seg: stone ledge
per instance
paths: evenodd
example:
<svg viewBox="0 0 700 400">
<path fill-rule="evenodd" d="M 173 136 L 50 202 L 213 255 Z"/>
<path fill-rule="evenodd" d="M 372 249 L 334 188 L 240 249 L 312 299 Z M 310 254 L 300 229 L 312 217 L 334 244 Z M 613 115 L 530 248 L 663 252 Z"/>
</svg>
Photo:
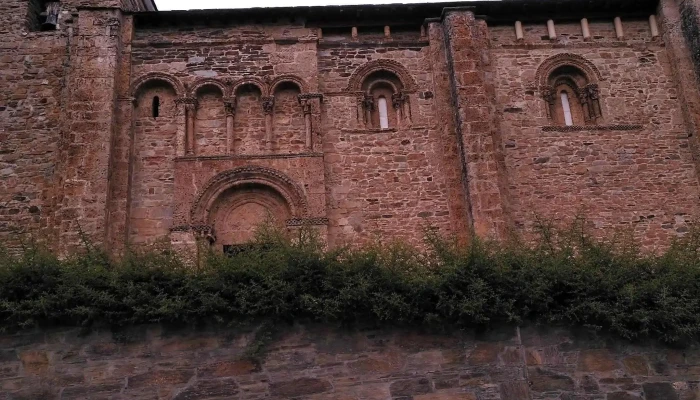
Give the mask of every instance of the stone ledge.
<svg viewBox="0 0 700 400">
<path fill-rule="evenodd" d="M 613 125 L 599 125 L 577 126 L 543 126 L 542 129 L 543 132 L 569 132 L 592 131 L 631 131 L 640 130 L 644 129 L 644 126 L 640 124 L 615 124 Z"/>
<path fill-rule="evenodd" d="M 291 153 L 289 154 L 272 154 L 250 155 L 224 155 L 202 156 L 183 156 L 175 158 L 176 162 L 198 161 L 217 160 L 231 160 L 242 159 L 246 160 L 255 159 L 277 159 L 300 158 L 318 158 L 323 157 L 323 153 Z"/>
</svg>

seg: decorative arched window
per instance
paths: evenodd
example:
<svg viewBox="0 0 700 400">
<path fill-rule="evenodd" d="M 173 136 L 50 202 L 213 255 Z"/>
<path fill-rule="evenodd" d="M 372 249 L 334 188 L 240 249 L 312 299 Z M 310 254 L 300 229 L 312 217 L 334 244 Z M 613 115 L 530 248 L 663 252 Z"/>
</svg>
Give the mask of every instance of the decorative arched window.
<svg viewBox="0 0 700 400">
<path fill-rule="evenodd" d="M 366 127 L 376 129 L 384 129 L 395 128 L 401 125 L 402 121 L 407 113 L 405 109 L 406 105 L 406 96 L 402 93 L 403 87 L 402 83 L 396 75 L 391 72 L 380 70 L 368 75 L 362 84 L 363 96 L 362 105 L 364 109 L 364 122 Z"/>
<path fill-rule="evenodd" d="M 547 116 L 553 124 L 565 126 L 579 126 L 596 124 L 602 121 L 602 115 L 599 97 L 598 81 L 600 74 L 594 65 L 580 56 L 572 54 L 559 54 L 547 60 L 538 68 L 537 75 L 541 93 L 546 102 Z"/>
</svg>

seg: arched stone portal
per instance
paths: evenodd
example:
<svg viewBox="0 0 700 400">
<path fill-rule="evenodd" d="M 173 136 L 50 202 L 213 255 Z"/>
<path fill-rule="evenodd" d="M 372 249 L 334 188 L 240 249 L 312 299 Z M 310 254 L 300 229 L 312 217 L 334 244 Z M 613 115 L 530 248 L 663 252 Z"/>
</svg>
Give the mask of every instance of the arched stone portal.
<svg viewBox="0 0 700 400">
<path fill-rule="evenodd" d="M 256 231 L 262 224 L 270 224 L 280 228 L 284 228 L 287 220 L 292 217 L 290 208 L 283 196 L 268 186 L 257 184 L 247 184 L 234 187 L 221 193 L 219 197 L 212 206 L 209 213 L 209 225 L 214 228 L 215 238 L 214 246 L 221 250 L 226 246 L 234 246 L 254 240 Z"/>
<path fill-rule="evenodd" d="M 245 243 L 253 239 L 257 228 L 262 224 L 270 223 L 282 228 L 286 227 L 287 221 L 307 217 L 308 205 L 302 189 L 283 173 L 273 169 L 256 166 L 247 166 L 224 172 L 212 178 L 199 195 L 191 210 L 191 219 L 193 226 L 203 226 L 214 231 L 209 240 L 219 250 L 223 250 L 225 246 L 231 246 Z"/>
</svg>

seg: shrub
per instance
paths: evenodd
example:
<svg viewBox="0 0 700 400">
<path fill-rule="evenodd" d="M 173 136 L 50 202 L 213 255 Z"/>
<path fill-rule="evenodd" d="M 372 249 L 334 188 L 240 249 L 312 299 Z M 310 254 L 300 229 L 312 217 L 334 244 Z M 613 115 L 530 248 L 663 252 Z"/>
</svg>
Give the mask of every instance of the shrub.
<svg viewBox="0 0 700 400">
<path fill-rule="evenodd" d="M 557 232 L 545 224 L 539 228 L 539 239 L 532 243 L 516 241 L 497 243 L 476 240 L 464 247 L 426 231 L 426 250 L 420 251 L 404 244 L 326 250 L 314 236 L 303 235 L 291 240 L 273 231 L 262 232 L 248 250 L 229 257 L 214 253 L 205 254 L 197 268 L 185 264 L 167 245 L 155 246 L 146 251 L 133 251 L 116 261 L 91 247 L 84 253 L 62 260 L 36 245 L 28 246 L 19 257 L 0 251 L 0 319 L 4 330 L 57 325 L 121 327 L 136 324 L 157 322 L 188 324 L 208 322 L 239 324 L 254 321 L 315 321 L 345 324 L 423 326 L 438 329 L 450 329 L 526 323 L 588 327 L 631 339 L 656 339 L 667 343 L 696 341 L 700 333 L 700 232 L 692 231 L 661 255 L 646 254 L 625 240 L 594 240 L 577 224 L 566 232 Z"/>
</svg>

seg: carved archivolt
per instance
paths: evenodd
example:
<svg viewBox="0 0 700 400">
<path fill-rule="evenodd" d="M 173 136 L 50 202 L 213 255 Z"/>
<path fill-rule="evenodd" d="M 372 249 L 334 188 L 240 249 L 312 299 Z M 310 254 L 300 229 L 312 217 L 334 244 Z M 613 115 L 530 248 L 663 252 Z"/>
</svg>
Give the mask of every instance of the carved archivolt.
<svg viewBox="0 0 700 400">
<path fill-rule="evenodd" d="M 269 92 L 268 85 L 264 82 L 256 78 L 249 77 L 247 78 L 243 78 L 238 80 L 233 83 L 230 94 L 227 94 L 227 97 L 234 97 L 239 89 L 243 86 L 248 85 L 252 85 L 258 88 L 258 89 L 263 97 Z"/>
<path fill-rule="evenodd" d="M 308 87 L 304 81 L 304 80 L 296 76 L 292 75 L 281 75 L 273 80 L 270 84 L 269 94 L 270 96 L 274 95 L 276 88 L 281 84 L 290 82 L 296 85 L 299 89 L 301 93 L 308 93 Z"/>
<path fill-rule="evenodd" d="M 592 63 L 580 55 L 569 53 L 561 53 L 547 59 L 541 63 L 536 72 L 535 78 L 538 87 L 541 88 L 548 85 L 549 78 L 556 69 L 565 66 L 573 66 L 580 70 L 586 77 L 588 83 L 597 83 L 603 79 L 602 75 L 597 67 Z"/>
<path fill-rule="evenodd" d="M 352 92 L 357 92 L 362 91 L 362 85 L 366 78 L 371 74 L 378 71 L 387 71 L 392 73 L 398 77 L 402 84 L 404 91 L 412 91 L 416 89 L 416 84 L 414 79 L 405 67 L 400 63 L 393 60 L 382 59 L 368 62 L 354 71 L 349 80 L 348 85 L 345 90 Z"/>
<path fill-rule="evenodd" d="M 150 82 L 157 81 L 164 82 L 171 86 L 175 90 L 177 97 L 186 97 L 186 92 L 185 87 L 180 80 L 170 74 L 159 72 L 151 72 L 141 76 L 133 81 L 130 90 L 130 95 L 136 99 L 138 92 L 142 86 Z"/>
<path fill-rule="evenodd" d="M 228 90 L 225 83 L 219 80 L 212 78 L 203 78 L 196 81 L 190 86 L 189 93 L 189 97 L 196 97 L 199 90 L 203 88 L 208 86 L 212 86 L 218 88 L 223 96 L 228 96 Z"/>
<path fill-rule="evenodd" d="M 308 203 L 302 189 L 290 178 L 281 172 L 270 168 L 255 166 L 246 166 L 223 172 L 212 178 L 205 186 L 194 203 L 191 210 L 191 220 L 193 224 L 201 224 L 206 225 L 210 210 L 218 198 L 226 191 L 235 187 L 253 184 L 263 185 L 274 190 L 282 196 L 288 204 L 293 217 L 308 217 Z"/>
</svg>

